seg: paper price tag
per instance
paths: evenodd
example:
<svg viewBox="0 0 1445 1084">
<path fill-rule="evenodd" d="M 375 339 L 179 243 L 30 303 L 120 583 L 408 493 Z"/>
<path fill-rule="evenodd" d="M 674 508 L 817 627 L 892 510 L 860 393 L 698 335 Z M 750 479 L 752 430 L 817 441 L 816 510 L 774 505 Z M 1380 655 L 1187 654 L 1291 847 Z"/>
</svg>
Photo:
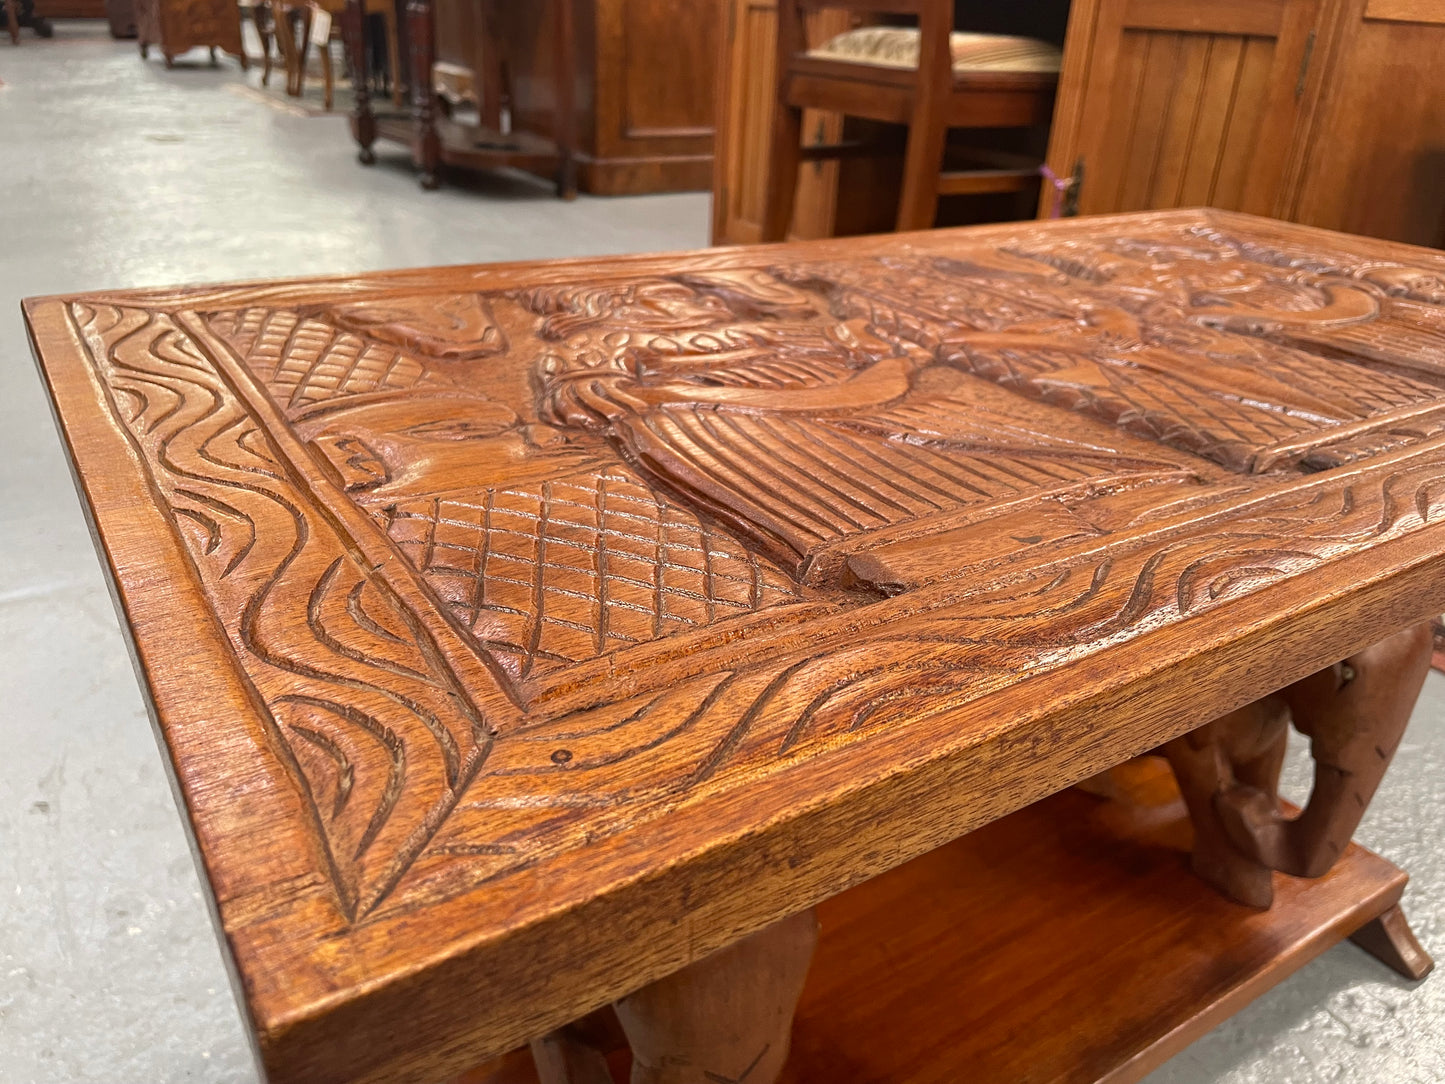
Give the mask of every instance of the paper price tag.
<svg viewBox="0 0 1445 1084">
<path fill-rule="evenodd" d="M 311 36 L 313 41 L 317 42 L 319 46 L 324 48 L 330 37 L 332 21 L 332 14 L 315 3 L 310 5 L 312 21 Z"/>
</svg>

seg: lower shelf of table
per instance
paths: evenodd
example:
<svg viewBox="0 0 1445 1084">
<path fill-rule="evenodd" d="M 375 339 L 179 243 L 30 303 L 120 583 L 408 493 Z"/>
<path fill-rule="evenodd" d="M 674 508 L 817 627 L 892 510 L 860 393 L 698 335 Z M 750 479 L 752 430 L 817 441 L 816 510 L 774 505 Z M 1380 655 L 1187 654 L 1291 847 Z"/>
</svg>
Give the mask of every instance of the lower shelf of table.
<svg viewBox="0 0 1445 1084">
<path fill-rule="evenodd" d="M 479 126 L 459 123 L 440 116 L 435 123 L 439 144 L 440 162 L 463 169 L 485 169 L 507 166 L 548 175 L 557 168 L 560 154 L 551 140 L 525 132 L 503 134 Z M 384 107 L 376 115 L 377 138 L 414 147 L 417 140 L 417 126 L 410 114 L 388 112 Z"/>
<path fill-rule="evenodd" d="M 1328 876 L 1314 881 L 1277 876 L 1275 904 L 1265 913 L 1231 903 L 1194 877 L 1187 866 L 1191 830 L 1176 789 L 1161 762 L 1145 760 L 1116 771 L 1116 799 L 1067 790 L 820 905 L 821 941 L 795 1023 L 793 1052 L 781 1083 L 948 1084 L 963 1080 L 986 1084 L 1123 1084 L 1136 1080 L 1303 965 L 1393 907 L 1408 879 L 1401 869 L 1354 844 Z M 466 1074 L 457 1084 L 536 1084 L 529 1054 L 523 1049 Z M 629 1055 L 621 1049 L 609 1060 L 618 1081 L 625 1081 Z"/>
</svg>

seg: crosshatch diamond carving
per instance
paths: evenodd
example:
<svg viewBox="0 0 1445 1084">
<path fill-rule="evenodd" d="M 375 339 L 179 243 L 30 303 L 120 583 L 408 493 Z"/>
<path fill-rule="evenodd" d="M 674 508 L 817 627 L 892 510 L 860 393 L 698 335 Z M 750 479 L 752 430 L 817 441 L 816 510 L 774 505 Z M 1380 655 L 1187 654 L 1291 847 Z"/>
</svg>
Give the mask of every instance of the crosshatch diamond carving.
<svg viewBox="0 0 1445 1084">
<path fill-rule="evenodd" d="M 504 489 L 401 501 L 378 512 L 391 536 L 463 624 L 519 678 L 534 668 L 576 662 L 799 597 L 797 589 L 780 571 L 686 509 L 660 499 L 634 476 L 615 469 Z"/>
<path fill-rule="evenodd" d="M 407 389 L 428 382 L 422 362 L 394 346 L 368 339 L 352 331 L 341 329 L 314 318 L 303 318 L 292 312 L 253 309 L 234 314 L 219 314 L 211 321 L 218 331 L 233 342 L 282 407 L 292 414 L 339 397 Z"/>
</svg>

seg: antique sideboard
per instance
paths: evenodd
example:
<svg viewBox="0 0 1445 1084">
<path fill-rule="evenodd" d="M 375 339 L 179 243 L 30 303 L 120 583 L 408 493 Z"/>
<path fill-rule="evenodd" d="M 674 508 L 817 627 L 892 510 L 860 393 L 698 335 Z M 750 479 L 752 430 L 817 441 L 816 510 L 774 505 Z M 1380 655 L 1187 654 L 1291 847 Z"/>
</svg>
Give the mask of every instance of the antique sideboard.
<svg viewBox="0 0 1445 1084">
<path fill-rule="evenodd" d="M 230 0 L 135 0 L 134 17 L 141 56 L 146 59 L 151 45 L 159 46 L 167 67 L 171 66 L 177 56 L 195 47 L 208 47 L 213 60 L 218 49 L 235 56 L 244 70 L 248 63 L 242 42 L 239 6 Z"/>
<path fill-rule="evenodd" d="M 1445 608 L 1445 256 L 1221 211 L 1189 211 L 641 257 L 500 265 L 30 299 L 26 319 L 175 778 L 267 1077 L 275 1084 L 445 1079 L 695 1084 L 706 1080 L 1130 1080 L 1345 935 L 1414 978 L 1431 966 L 1398 907 L 1405 874 L 1349 841 L 1401 738 L 1430 659 L 1429 618 Z M 1301 812 L 1279 802 L 1276 782 L 1290 726 L 1309 736 L 1316 788 Z M 941 992 L 946 1004 L 923 1025 L 887 1023 Z M 934 981 L 911 988 L 906 958 Z"/>
</svg>

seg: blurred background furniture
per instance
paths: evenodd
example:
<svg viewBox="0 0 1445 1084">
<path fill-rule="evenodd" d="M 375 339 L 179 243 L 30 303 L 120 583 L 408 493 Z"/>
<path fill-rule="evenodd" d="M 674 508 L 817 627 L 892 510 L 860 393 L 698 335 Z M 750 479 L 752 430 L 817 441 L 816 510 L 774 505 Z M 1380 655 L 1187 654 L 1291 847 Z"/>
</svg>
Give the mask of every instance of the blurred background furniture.
<svg viewBox="0 0 1445 1084">
<path fill-rule="evenodd" d="M 763 240 L 783 241 L 791 219 L 798 171 L 802 161 L 871 153 L 867 144 L 848 142 L 800 147 L 805 107 L 907 126 L 907 136 L 896 229 L 928 229 L 934 224 L 939 196 L 1013 192 L 1037 188 L 1039 160 L 990 149 L 974 153 L 975 164 L 961 169 L 943 166 L 948 129 L 1024 129 L 1048 123 L 1061 55 L 1056 46 L 1029 38 L 953 32 L 953 0 L 780 0 L 777 22 L 778 76 Z M 881 11 L 917 16 L 918 27 L 878 26 L 848 30 L 809 50 L 804 22 L 806 11 L 824 7 L 860 12 Z"/>
<path fill-rule="evenodd" d="M 1261 0 L 1245 5 L 1218 0 L 1076 0 L 1049 160 L 1057 171 L 1085 164 L 1078 210 L 1088 213 L 1209 204 L 1331 228 L 1424 244 L 1440 244 L 1445 218 L 1445 3 L 1440 0 Z"/>
<path fill-rule="evenodd" d="M 1007 194 L 940 200 L 937 225 L 1068 212 L 1099 213 L 1204 205 L 1255 212 L 1307 224 L 1426 245 L 1445 244 L 1445 37 L 1445 0 L 1049 0 L 1020 0 L 1006 5 L 955 0 L 953 26 L 959 30 L 1022 35 L 1063 46 L 1057 96 L 1051 117 L 1017 144 L 993 143 L 993 148 L 1026 155 L 1047 144 L 1046 164 L 1061 186 L 1046 183 L 1032 207 Z M 770 92 L 776 81 L 777 0 L 729 0 L 720 33 L 719 165 L 714 178 L 713 241 L 753 242 L 762 238 L 775 115 Z M 893 124 L 894 156 L 823 161 L 804 150 L 789 236 L 802 238 L 893 229 L 902 186 L 903 141 Z M 801 122 L 801 144 L 873 143 L 889 136 L 875 121 L 810 109 Z M 816 48 L 848 27 L 847 13 L 816 11 L 800 50 Z"/>
<path fill-rule="evenodd" d="M 111 36 L 117 39 L 129 39 L 137 36 L 134 0 L 105 0 L 105 10 Z"/>
<path fill-rule="evenodd" d="M 778 0 L 730 0 L 723 28 L 719 84 L 718 166 L 714 176 L 712 236 L 714 243 L 751 243 L 762 240 L 776 107 Z M 824 109 L 803 109 L 801 139 L 809 146 L 843 143 L 850 153 L 829 160 L 807 151 L 798 176 L 788 237 L 798 239 L 887 231 L 896 227 L 902 187 L 906 127 Z M 969 32 L 1026 37 L 1061 48 L 1069 13 L 1068 0 L 1021 0 L 1004 6 L 981 0 L 954 0 L 953 27 Z M 1048 112 L 1033 128 L 956 130 L 950 133 L 948 154 L 978 166 L 979 155 L 1006 159 L 1017 170 L 1021 159 L 1040 160 L 1048 143 Z M 940 200 L 937 223 L 951 225 L 1033 217 L 1039 203 L 1033 190 L 1026 185 L 1022 191 L 979 194 Z M 806 16 L 803 48 L 815 50 L 864 22 L 863 12 L 815 6 Z"/>
<path fill-rule="evenodd" d="M 33 0 L 33 13 L 35 18 L 43 20 L 66 19 L 107 19 L 106 0 Z"/>
<path fill-rule="evenodd" d="M 420 109 L 415 88 L 426 88 L 426 110 L 442 119 L 439 157 L 449 165 L 476 168 L 508 163 L 550 177 L 556 170 L 558 144 L 570 141 L 579 188 L 593 194 L 631 194 L 708 189 L 712 176 L 718 21 L 723 10 L 723 0 L 690 0 L 684 18 L 670 0 L 540 0 L 523 4 L 491 0 L 422 0 L 410 5 L 402 39 L 407 42 L 404 80 L 412 94 L 412 122 L 402 130 L 386 115 L 378 114 L 379 137 L 412 143 Z M 565 16 L 573 45 L 562 64 L 560 20 Z M 425 43 L 413 31 L 415 25 L 431 28 Z M 494 159 L 498 152 L 511 156 L 506 163 Z"/>
<path fill-rule="evenodd" d="M 168 68 L 172 66 L 176 56 L 194 47 L 208 47 L 214 61 L 217 48 L 235 56 L 244 70 L 248 66 L 241 39 L 240 12 L 235 0 L 135 0 L 135 13 L 141 57 L 146 58 L 151 44 L 159 46 Z"/>
<path fill-rule="evenodd" d="M 403 32 L 408 46 L 404 81 L 411 95 L 411 114 L 374 110 L 364 78 L 355 84 L 352 132 L 360 147 L 359 159 L 364 165 L 375 162 L 373 146 L 378 138 L 409 146 L 424 189 L 437 188 L 441 166 L 481 170 L 511 167 L 553 178 L 562 199 L 576 196 L 574 85 L 576 51 L 572 0 L 551 0 L 519 11 L 504 3 L 490 13 L 500 17 L 515 16 L 536 32 L 525 54 L 551 71 L 549 110 L 519 118 L 513 111 L 503 112 L 495 99 L 472 115 L 443 108 L 433 82 L 438 47 L 437 14 L 453 15 L 459 1 L 468 16 L 482 12 L 472 0 L 409 0 Z M 365 0 L 345 0 L 346 37 L 352 69 L 363 72 L 371 49 Z M 487 52 L 487 64 L 497 64 L 497 53 Z M 479 81 L 479 85 L 500 84 L 500 79 Z"/>
<path fill-rule="evenodd" d="M 16 45 L 20 44 L 20 29 L 29 27 L 38 37 L 47 38 L 52 37 L 53 29 L 49 19 L 35 11 L 35 0 L 0 0 L 0 7 L 4 12 L 4 19 L 12 44 Z"/>
<path fill-rule="evenodd" d="M 307 0 L 300 2 L 285 0 L 271 0 L 255 8 L 256 26 L 263 45 L 263 63 L 262 86 L 269 85 L 272 62 L 270 46 L 274 38 L 286 75 L 285 91 L 294 98 L 303 95 L 308 61 L 312 44 L 316 46 L 323 82 L 323 105 L 328 112 L 333 106 L 335 83 L 330 45 L 340 36 L 340 17 L 344 11 L 344 0 Z"/>
</svg>

